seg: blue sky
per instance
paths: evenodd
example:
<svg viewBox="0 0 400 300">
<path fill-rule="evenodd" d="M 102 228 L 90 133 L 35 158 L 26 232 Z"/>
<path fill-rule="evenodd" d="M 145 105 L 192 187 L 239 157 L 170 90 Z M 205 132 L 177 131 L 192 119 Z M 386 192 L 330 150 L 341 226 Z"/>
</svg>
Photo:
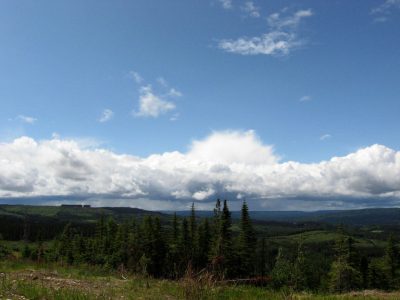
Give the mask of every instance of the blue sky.
<svg viewBox="0 0 400 300">
<path fill-rule="evenodd" d="M 273 151 L 279 162 L 317 163 L 335 156 L 344 156 L 378 143 L 393 151 L 399 150 L 400 106 L 400 0 L 350 1 L 241 1 L 237 0 L 167 1 L 138 0 L 134 1 L 5 1 L 0 2 L 0 140 L 5 147 L 24 135 L 37 142 L 55 140 L 64 141 L 75 140 L 81 149 L 103 148 L 118 154 L 126 154 L 145 158 L 152 155 L 172 152 L 189 153 L 194 141 L 206 141 L 218 133 L 241 138 L 251 131 L 254 136 L 251 142 L 274 146 Z M 7 192 L 4 197 L 15 195 Z"/>
</svg>

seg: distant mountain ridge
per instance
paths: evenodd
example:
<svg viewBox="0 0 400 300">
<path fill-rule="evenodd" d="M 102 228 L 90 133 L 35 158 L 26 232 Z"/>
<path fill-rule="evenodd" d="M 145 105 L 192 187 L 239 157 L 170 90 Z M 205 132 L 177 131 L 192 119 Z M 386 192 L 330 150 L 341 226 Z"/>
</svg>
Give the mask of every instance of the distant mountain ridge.
<svg viewBox="0 0 400 300">
<path fill-rule="evenodd" d="M 250 211 L 250 215 L 254 220 L 265 221 L 294 222 L 314 222 L 334 224 L 342 223 L 348 225 L 358 226 L 369 225 L 400 225 L 400 208 L 369 208 L 365 209 L 345 210 L 328 210 L 308 212 L 302 211 Z M 201 217 L 212 217 L 214 211 L 197 211 L 196 214 Z M 177 215 L 182 216 L 188 216 L 191 211 L 176 211 Z M 232 217 L 236 219 L 240 218 L 240 211 L 231 211 Z M 162 212 L 171 214 L 172 212 L 164 211 Z"/>
</svg>

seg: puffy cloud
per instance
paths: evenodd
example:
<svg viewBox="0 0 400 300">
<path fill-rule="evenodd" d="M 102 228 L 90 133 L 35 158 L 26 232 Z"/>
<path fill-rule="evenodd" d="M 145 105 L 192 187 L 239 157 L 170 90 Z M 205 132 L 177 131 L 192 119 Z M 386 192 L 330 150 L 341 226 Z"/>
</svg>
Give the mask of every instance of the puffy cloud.
<svg viewBox="0 0 400 300">
<path fill-rule="evenodd" d="M 141 87 L 140 91 L 139 106 L 139 111 L 134 113 L 136 116 L 149 117 L 153 117 L 155 118 L 162 114 L 175 109 L 176 107 L 174 103 L 166 100 L 161 96 L 155 94 L 150 85 Z"/>
<path fill-rule="evenodd" d="M 143 158 L 130 155 L 120 155 L 104 149 L 93 149 L 83 148 L 76 141 L 55 139 L 39 141 L 26 137 L 19 138 L 10 143 L 0 144 L 0 197 L 9 199 L 25 197 L 51 197 L 56 196 L 91 199 L 96 203 L 102 205 L 139 205 L 143 207 L 181 207 L 190 201 L 197 201 L 205 203 L 219 196 L 234 200 L 245 198 L 258 202 L 261 206 L 268 207 L 272 203 L 286 203 L 290 200 L 290 207 L 294 207 L 296 202 L 303 204 L 305 200 L 316 201 L 314 207 L 319 207 L 324 203 L 351 203 L 352 207 L 369 202 L 384 205 L 395 199 L 400 200 L 400 153 L 381 145 L 374 145 L 362 149 L 343 157 L 337 157 L 318 163 L 307 164 L 291 161 L 281 163 L 272 146 L 263 144 L 253 131 L 224 131 L 214 133 L 202 140 L 193 141 L 187 153 L 168 152 Z M 145 204 L 149 200 L 159 201 L 151 204 Z M 363 199 L 358 205 L 356 199 Z M 166 203 L 158 206 L 154 203 Z"/>
<path fill-rule="evenodd" d="M 155 91 L 151 84 L 145 84 L 143 79 L 139 74 L 135 72 L 130 72 L 135 79 L 136 83 L 140 84 L 139 89 L 139 109 L 133 111 L 133 115 L 139 117 L 149 117 L 156 118 L 160 116 L 176 109 L 176 105 L 174 102 L 175 98 L 182 97 L 183 94 L 175 88 L 171 87 L 166 80 L 162 76 L 156 79 L 157 83 L 161 86 L 164 92 Z M 176 114 L 169 119 L 173 121 L 177 120 L 177 114 Z"/>
<path fill-rule="evenodd" d="M 294 49 L 304 44 L 306 42 L 299 38 L 297 33 L 297 29 L 302 19 L 312 16 L 313 12 L 309 9 L 307 10 L 300 10 L 291 15 L 287 16 L 280 13 L 274 13 L 268 16 L 267 20 L 269 25 L 269 31 L 266 33 L 259 36 L 251 37 L 241 37 L 237 39 L 224 39 L 219 42 L 219 48 L 231 53 L 234 53 L 244 55 L 259 55 L 259 54 L 275 56 L 284 56 L 289 54 Z"/>
<path fill-rule="evenodd" d="M 254 131 L 250 130 L 245 132 L 235 131 L 225 131 L 215 132 L 203 140 L 199 141 L 194 141 L 188 154 L 186 155 L 191 159 L 225 165 L 236 164 L 253 165 L 262 164 L 269 165 L 277 163 L 278 157 L 273 152 L 273 147 L 264 145 L 262 143 L 256 135 Z"/>
</svg>

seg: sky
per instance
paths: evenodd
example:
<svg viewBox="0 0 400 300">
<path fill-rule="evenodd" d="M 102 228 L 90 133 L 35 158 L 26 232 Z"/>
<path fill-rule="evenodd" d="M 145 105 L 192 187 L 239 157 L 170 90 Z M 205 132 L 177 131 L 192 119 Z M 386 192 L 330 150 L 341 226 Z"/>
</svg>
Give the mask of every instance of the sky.
<svg viewBox="0 0 400 300">
<path fill-rule="evenodd" d="M 217 197 L 229 199 L 234 210 L 246 198 L 252 210 L 310 210 L 400 206 L 400 37 L 400 0 L 271 1 L 223 0 L 185 1 L 181 0 L 91 1 L 1 0 L 0 9 L 0 203 L 55 204 L 70 202 L 88 203 L 98 206 L 130 206 L 148 209 L 187 209 L 194 201 L 199 209 L 210 209 Z"/>
</svg>

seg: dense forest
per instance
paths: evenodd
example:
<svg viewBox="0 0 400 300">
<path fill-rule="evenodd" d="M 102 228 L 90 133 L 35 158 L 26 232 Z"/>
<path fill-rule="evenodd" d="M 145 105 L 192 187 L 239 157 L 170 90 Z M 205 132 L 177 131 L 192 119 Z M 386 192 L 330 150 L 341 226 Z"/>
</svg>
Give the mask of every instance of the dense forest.
<svg viewBox="0 0 400 300">
<path fill-rule="evenodd" d="M 278 289 L 285 288 L 296 290 L 343 292 L 360 289 L 396 289 L 400 286 L 398 273 L 399 257 L 394 236 L 390 235 L 383 252 L 379 248 L 367 251 L 356 247 L 355 238 L 342 226 L 338 226 L 336 233 L 336 241 L 332 244 L 323 243 L 311 246 L 300 239 L 293 247 L 278 247 L 271 245 L 262 233 L 256 231 L 250 216 L 247 204 L 243 203 L 237 230 L 233 228 L 232 220 L 227 201 L 216 200 L 212 218 L 198 218 L 193 203 L 190 214 L 186 217 L 178 217 L 175 213 L 169 223 L 163 222 L 158 215 L 119 221 L 111 217 L 101 216 L 94 226 L 74 223 L 57 223 L 45 230 L 38 224 L 26 222 L 19 226 L 7 226 L 6 221 L 1 224 L 3 233 L 8 231 L 8 239 L 22 238 L 25 242 L 19 254 L 21 258 L 39 263 L 54 262 L 63 265 L 92 265 L 124 273 L 134 273 L 157 278 L 179 279 L 189 272 L 195 275 L 207 272 L 219 281 L 228 281 L 267 286 Z M 12 252 L 6 244 L 0 242 L 0 257 L 3 259 L 12 257 Z"/>
</svg>

